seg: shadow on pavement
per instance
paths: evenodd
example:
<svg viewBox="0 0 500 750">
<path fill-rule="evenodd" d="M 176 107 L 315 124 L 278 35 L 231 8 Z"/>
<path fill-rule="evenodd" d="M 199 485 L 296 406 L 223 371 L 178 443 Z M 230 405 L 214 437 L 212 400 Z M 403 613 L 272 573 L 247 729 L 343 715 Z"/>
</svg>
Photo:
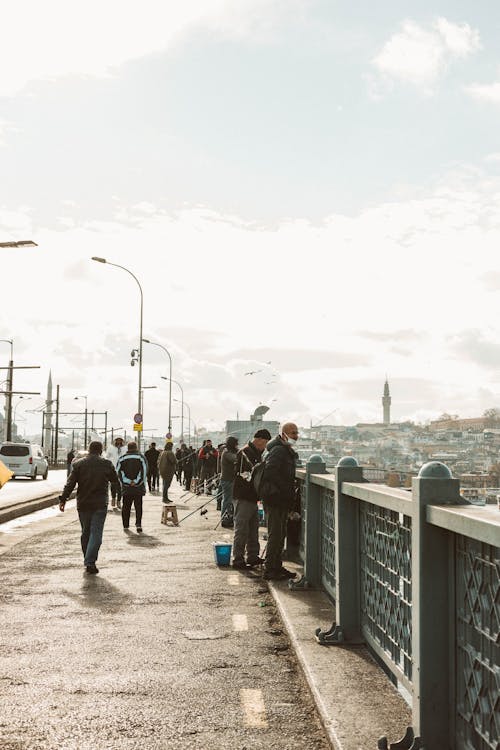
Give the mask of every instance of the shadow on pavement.
<svg viewBox="0 0 500 750">
<path fill-rule="evenodd" d="M 127 534 L 127 542 L 134 546 L 153 547 L 164 546 L 166 542 L 152 535 L 149 535 L 145 533 L 138 534 L 136 533 Z"/>
<path fill-rule="evenodd" d="M 114 612 L 126 607 L 129 605 L 133 597 L 127 594 L 122 593 L 121 590 L 112 584 L 105 578 L 99 575 L 91 576 L 84 573 L 84 578 L 81 585 L 79 594 L 66 590 L 61 592 L 79 604 L 84 607 L 96 609 L 104 613 Z"/>
</svg>

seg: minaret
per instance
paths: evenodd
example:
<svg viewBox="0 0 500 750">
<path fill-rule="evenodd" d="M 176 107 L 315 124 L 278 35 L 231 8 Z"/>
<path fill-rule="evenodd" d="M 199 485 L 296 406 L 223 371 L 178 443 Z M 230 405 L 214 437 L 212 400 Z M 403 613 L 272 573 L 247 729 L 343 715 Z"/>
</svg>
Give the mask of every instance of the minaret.
<svg viewBox="0 0 500 750">
<path fill-rule="evenodd" d="M 387 377 L 384 386 L 384 393 L 382 398 L 383 410 L 383 421 L 384 425 L 389 425 L 391 421 L 390 418 L 390 413 L 391 399 Z"/>
<path fill-rule="evenodd" d="M 45 452 L 48 453 L 50 449 L 52 436 L 52 406 L 53 402 L 52 395 L 52 382 L 51 371 L 49 371 L 49 376 L 47 386 L 47 391 L 45 407 L 46 416 L 45 417 L 45 425 L 44 444 Z"/>
</svg>

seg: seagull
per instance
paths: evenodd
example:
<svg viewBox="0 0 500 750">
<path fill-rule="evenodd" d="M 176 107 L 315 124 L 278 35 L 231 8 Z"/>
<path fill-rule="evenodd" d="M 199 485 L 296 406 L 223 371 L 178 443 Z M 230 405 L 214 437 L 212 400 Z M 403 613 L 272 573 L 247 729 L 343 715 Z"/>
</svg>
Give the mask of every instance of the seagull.
<svg viewBox="0 0 500 750">
<path fill-rule="evenodd" d="M 257 371 L 251 371 L 244 373 L 244 376 L 246 376 L 260 373 L 263 370 L 259 370 Z"/>
</svg>

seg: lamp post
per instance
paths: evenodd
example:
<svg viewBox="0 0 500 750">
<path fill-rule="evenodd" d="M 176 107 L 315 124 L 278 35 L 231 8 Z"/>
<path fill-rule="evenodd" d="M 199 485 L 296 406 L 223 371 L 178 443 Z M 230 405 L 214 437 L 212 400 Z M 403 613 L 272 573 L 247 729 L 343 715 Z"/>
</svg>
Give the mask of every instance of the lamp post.
<svg viewBox="0 0 500 750">
<path fill-rule="evenodd" d="M 140 283 L 136 276 L 127 268 L 117 264 L 108 261 L 104 258 L 93 256 L 92 260 L 122 269 L 123 270 L 133 277 L 139 288 L 140 294 L 140 321 L 139 342 L 139 346 L 137 360 L 133 357 L 131 363 L 133 366 L 138 359 L 139 370 L 138 389 L 138 412 L 141 413 L 141 398 L 142 376 L 142 345 L 143 339 L 142 335 L 143 327 L 143 291 Z M 140 451 L 140 433 L 139 431 L 138 444 L 138 448 Z"/>
<path fill-rule="evenodd" d="M 170 377 L 169 398 L 168 424 L 168 432 L 171 433 L 172 426 L 171 421 L 171 408 L 172 398 L 171 393 L 172 371 L 172 358 L 170 352 L 162 345 L 151 341 L 147 339 L 142 339 L 142 341 L 151 345 L 157 346 L 165 351 L 169 358 L 169 373 Z"/>
<path fill-rule="evenodd" d="M 19 406 L 22 399 L 26 401 L 27 400 L 31 400 L 31 397 L 25 398 L 22 396 L 20 396 L 18 401 L 14 408 L 13 413 L 13 422 L 15 425 L 16 419 L 16 415 L 17 409 Z"/>
<path fill-rule="evenodd" d="M 87 449 L 87 435 L 88 413 L 88 409 L 87 402 L 88 396 L 84 395 L 80 396 L 78 396 L 74 397 L 74 400 L 85 399 L 85 412 L 84 435 L 84 449 Z"/>
<path fill-rule="evenodd" d="M 181 405 L 181 409 L 183 414 L 184 408 L 184 406 L 186 406 L 188 410 L 188 443 L 190 442 L 191 432 L 191 417 L 190 408 L 187 402 L 186 403 L 182 397 Z M 175 403 L 176 402 L 179 403 L 179 399 L 173 399 Z M 183 429 L 181 429 L 182 435 L 183 438 Z"/>
<path fill-rule="evenodd" d="M 183 439 L 184 435 L 183 433 L 184 421 L 183 423 L 184 412 L 183 408 L 184 402 L 183 388 L 179 382 L 171 378 L 167 378 L 166 376 L 161 376 L 162 379 L 169 380 L 171 385 L 172 381 L 174 383 L 180 388 L 181 392 L 181 402 L 182 406 L 181 411 L 181 438 Z M 174 401 L 177 399 L 173 399 Z"/>
</svg>

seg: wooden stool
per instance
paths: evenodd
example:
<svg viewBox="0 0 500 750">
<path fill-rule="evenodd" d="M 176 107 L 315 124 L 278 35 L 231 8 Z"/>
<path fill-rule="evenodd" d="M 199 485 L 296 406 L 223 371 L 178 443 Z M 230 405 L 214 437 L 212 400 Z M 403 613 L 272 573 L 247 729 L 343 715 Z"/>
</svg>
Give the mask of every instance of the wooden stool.
<svg viewBox="0 0 500 750">
<path fill-rule="evenodd" d="M 179 524 L 176 505 L 163 505 L 161 523 L 165 525 L 169 525 L 178 526 Z"/>
</svg>

